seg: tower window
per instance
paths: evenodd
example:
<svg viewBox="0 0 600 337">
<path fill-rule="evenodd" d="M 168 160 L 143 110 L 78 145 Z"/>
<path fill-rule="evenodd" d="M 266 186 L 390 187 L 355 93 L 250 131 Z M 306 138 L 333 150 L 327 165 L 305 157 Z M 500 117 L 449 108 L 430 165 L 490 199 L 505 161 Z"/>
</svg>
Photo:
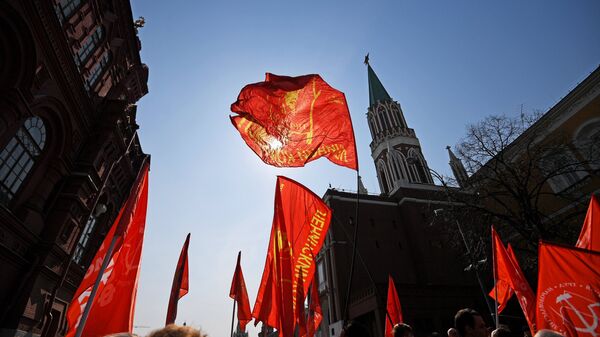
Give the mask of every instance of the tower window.
<svg viewBox="0 0 600 337">
<path fill-rule="evenodd" d="M 0 153 L 0 203 L 5 205 L 12 200 L 30 171 L 35 161 L 42 151 L 45 145 L 46 136 L 46 132 L 44 124 L 41 118 L 35 116 L 27 119 L 8 143 Z"/>
</svg>

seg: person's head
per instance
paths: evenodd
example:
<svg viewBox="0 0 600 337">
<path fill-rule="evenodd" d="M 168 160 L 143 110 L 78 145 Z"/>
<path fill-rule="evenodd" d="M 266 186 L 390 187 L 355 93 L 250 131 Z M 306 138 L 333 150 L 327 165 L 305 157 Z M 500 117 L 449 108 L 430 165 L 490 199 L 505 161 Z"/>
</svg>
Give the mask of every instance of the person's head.
<svg viewBox="0 0 600 337">
<path fill-rule="evenodd" d="M 534 337 L 564 337 L 563 335 L 555 331 L 547 329 L 542 329 L 538 331 L 537 331 Z"/>
<path fill-rule="evenodd" d="M 394 326 L 392 330 L 392 336 L 395 337 L 414 337 L 412 329 L 408 324 L 403 323 L 399 323 Z"/>
<path fill-rule="evenodd" d="M 481 315 L 476 311 L 472 309 L 466 308 L 458 311 L 455 316 L 454 320 L 456 329 L 461 337 L 487 337 L 487 328 L 485 323 Z"/>
<path fill-rule="evenodd" d="M 491 336 L 492 337 L 510 337 L 511 335 L 510 330 L 504 327 L 500 327 L 492 331 Z"/>
<path fill-rule="evenodd" d="M 455 328 L 449 328 L 447 331 L 447 333 L 448 337 L 459 337 L 458 330 Z"/>
<path fill-rule="evenodd" d="M 362 324 L 356 321 L 351 321 L 343 330 L 341 336 L 342 337 L 370 337 L 370 334 L 367 328 Z"/>
<path fill-rule="evenodd" d="M 163 328 L 151 332 L 147 337 L 208 337 L 208 335 L 204 333 L 197 329 L 187 326 L 179 326 L 174 324 L 170 324 Z"/>
</svg>

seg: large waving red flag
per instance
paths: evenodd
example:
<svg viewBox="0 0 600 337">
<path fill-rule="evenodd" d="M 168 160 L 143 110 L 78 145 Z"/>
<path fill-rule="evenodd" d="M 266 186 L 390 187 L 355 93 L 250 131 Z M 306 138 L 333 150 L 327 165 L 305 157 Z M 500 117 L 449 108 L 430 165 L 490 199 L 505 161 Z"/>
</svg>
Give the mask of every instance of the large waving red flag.
<svg viewBox="0 0 600 337">
<path fill-rule="evenodd" d="M 177 314 L 178 300 L 188 293 L 189 289 L 189 279 L 188 256 L 188 249 L 190 238 L 190 233 L 188 233 L 180 254 L 173 280 L 168 307 L 165 325 L 174 324 Z"/>
<path fill-rule="evenodd" d="M 538 283 L 537 300 L 537 329 L 550 329 L 559 331 L 569 337 L 575 336 L 572 331 L 576 331 L 578 337 L 592 337 L 600 336 L 600 299 L 598 295 L 600 291 L 600 252 L 593 251 L 540 242 L 539 249 Z"/>
<path fill-rule="evenodd" d="M 393 278 L 389 274 L 387 299 L 386 314 L 385 337 L 393 337 L 392 329 L 394 325 L 398 324 L 403 322 L 402 311 L 399 298 L 396 289 Z"/>
<path fill-rule="evenodd" d="M 586 216 L 577 242 L 575 247 L 596 251 L 600 251 L 600 203 L 595 195 L 592 195 L 590 201 Z"/>
<path fill-rule="evenodd" d="M 237 262 L 235 272 L 233 277 L 229 296 L 236 301 L 238 306 L 237 315 L 241 331 L 245 331 L 246 326 L 248 322 L 252 321 L 252 318 L 249 300 L 240 262 L 241 258 L 241 250 L 238 254 Z"/>
<path fill-rule="evenodd" d="M 513 290 L 516 295 L 532 333 L 536 332 L 535 323 L 535 296 L 519 266 L 513 251 L 512 256 L 508 253 L 493 226 L 492 227 L 492 238 L 494 253 L 494 264 L 496 279 L 505 283 Z M 509 244 L 509 248 L 512 253 L 512 248 Z M 501 297 L 499 292 L 498 297 Z"/>
<path fill-rule="evenodd" d="M 265 81 L 247 85 L 241 91 L 236 102 L 231 105 L 231 111 L 238 114 L 230 119 L 249 147 L 267 164 L 280 167 L 300 167 L 311 161 L 323 156 L 336 164 L 357 170 L 358 166 L 353 128 L 346 100 L 344 94 L 328 85 L 320 76 L 315 74 L 296 77 L 279 76 L 267 73 Z"/>
<path fill-rule="evenodd" d="M 141 253 L 142 249 L 148 198 L 148 179 L 149 163 L 145 162 L 132 188 L 129 196 L 96 254 L 75 294 L 67 312 L 68 328 L 66 337 L 74 336 L 86 305 L 89 305 L 88 299 L 112 240 L 115 235 L 118 239 L 108 266 L 104 272 L 86 323 L 82 335 L 86 337 L 97 337 L 119 332 L 132 332 Z"/>
<path fill-rule="evenodd" d="M 324 241 L 331 218 L 331 211 L 319 197 L 298 182 L 282 176 L 277 176 L 273 224 L 264 271 L 252 315 L 255 319 L 255 326 L 259 321 L 278 329 L 281 337 L 290 337 L 293 333 L 293 325 L 296 320 L 294 308 L 299 276 L 302 276 L 303 293 L 307 293 L 308 287 L 314 275 L 315 268 L 312 257 L 318 253 Z"/>
</svg>

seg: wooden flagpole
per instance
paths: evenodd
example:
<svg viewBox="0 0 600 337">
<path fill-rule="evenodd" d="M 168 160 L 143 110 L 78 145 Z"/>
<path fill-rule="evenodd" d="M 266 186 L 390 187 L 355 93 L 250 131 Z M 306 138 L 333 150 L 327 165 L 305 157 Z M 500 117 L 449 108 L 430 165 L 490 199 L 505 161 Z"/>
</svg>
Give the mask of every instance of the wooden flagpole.
<svg viewBox="0 0 600 337">
<path fill-rule="evenodd" d="M 356 256 L 358 243 L 358 232 L 359 218 L 360 186 L 360 178 L 358 165 L 356 171 L 357 182 L 356 203 L 355 224 L 353 236 L 353 246 L 349 278 L 343 314 L 346 322 L 349 318 L 349 303 L 350 297 L 353 278 L 354 269 Z"/>
<path fill-rule="evenodd" d="M 495 307 L 495 326 L 497 330 L 499 328 L 498 309 L 498 298 L 497 277 L 497 263 L 495 253 L 495 239 L 493 233 L 493 225 L 491 230 L 492 236 L 492 247 L 493 269 L 494 286 L 495 292 L 495 301 L 494 299 Z"/>
</svg>

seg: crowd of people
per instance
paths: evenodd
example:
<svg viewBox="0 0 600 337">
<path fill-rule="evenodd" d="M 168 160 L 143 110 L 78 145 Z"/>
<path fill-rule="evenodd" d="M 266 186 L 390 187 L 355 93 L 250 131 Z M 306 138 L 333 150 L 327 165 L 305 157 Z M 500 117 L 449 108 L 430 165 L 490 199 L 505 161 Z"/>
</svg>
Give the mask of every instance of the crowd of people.
<svg viewBox="0 0 600 337">
<path fill-rule="evenodd" d="M 511 336 L 511 332 L 505 327 L 500 327 L 496 329 L 489 328 L 480 313 L 472 309 L 466 308 L 458 311 L 454 318 L 454 327 L 447 330 L 447 337 L 507 337 Z M 187 326 L 179 326 L 174 324 L 170 324 L 163 328 L 151 332 L 147 337 L 208 337 L 208 335 L 198 329 Z M 341 337 L 373 337 L 366 326 L 357 321 L 352 321 L 344 327 Z M 394 326 L 392 330 L 393 337 L 414 337 L 413 330 L 410 325 L 403 323 L 399 323 Z M 555 331 L 543 329 L 538 331 L 534 337 L 564 337 L 563 335 Z M 130 337 L 133 335 L 127 334 L 116 334 L 105 337 Z"/>
<path fill-rule="evenodd" d="M 478 312 L 472 309 L 466 308 L 458 311 L 454 318 L 454 327 L 447 330 L 447 337 L 511 337 L 511 331 L 506 327 L 502 326 L 496 329 L 488 327 L 483 318 Z M 372 337 L 366 326 L 356 321 L 352 321 L 347 325 L 342 333 L 342 337 Z M 403 323 L 399 323 L 392 328 L 392 337 L 414 337 L 413 330 L 410 325 Z M 538 331 L 534 337 L 564 337 L 563 335 L 555 331 L 543 329 Z"/>
</svg>

